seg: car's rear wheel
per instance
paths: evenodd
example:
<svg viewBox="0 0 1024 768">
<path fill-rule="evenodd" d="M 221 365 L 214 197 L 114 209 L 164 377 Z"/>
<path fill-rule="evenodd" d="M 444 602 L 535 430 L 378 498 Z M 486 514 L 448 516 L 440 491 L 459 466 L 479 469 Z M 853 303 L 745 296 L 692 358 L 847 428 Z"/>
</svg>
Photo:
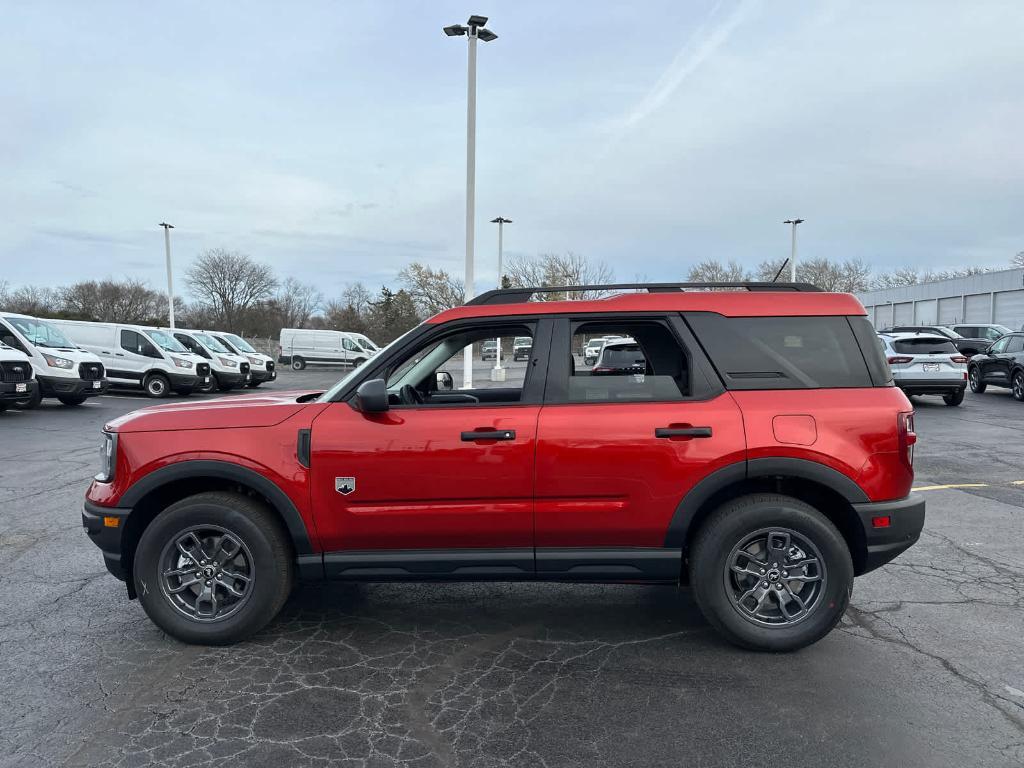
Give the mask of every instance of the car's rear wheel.
<svg viewBox="0 0 1024 768">
<path fill-rule="evenodd" d="M 149 618 L 166 633 L 186 643 L 222 645 L 238 642 L 260 630 L 277 615 L 292 589 L 294 574 L 292 551 L 282 525 L 265 505 L 249 497 L 227 492 L 206 492 L 181 500 L 166 509 L 145 529 L 134 556 L 133 577 L 140 601 Z"/>
<path fill-rule="evenodd" d="M 71 395 L 65 395 L 61 396 L 58 396 L 58 400 L 64 405 L 69 406 L 78 406 L 84 403 L 88 399 L 84 396 L 78 395 L 73 396 Z"/>
<path fill-rule="evenodd" d="M 969 368 L 968 377 L 970 387 L 972 392 L 980 394 L 985 392 L 987 385 L 982 381 L 980 372 L 977 366 L 973 366 Z"/>
<path fill-rule="evenodd" d="M 965 389 L 958 389 L 943 396 L 944 402 L 949 406 L 958 406 L 963 402 L 965 394 Z"/>
<path fill-rule="evenodd" d="M 299 371 L 304 370 L 306 366 L 306 363 L 304 359 L 300 357 L 293 357 L 291 364 L 292 370 Z"/>
<path fill-rule="evenodd" d="M 145 379 L 143 385 L 144 389 L 149 396 L 155 398 L 164 398 L 170 393 L 170 383 L 165 375 L 158 373 L 151 373 Z"/>
<path fill-rule="evenodd" d="M 1012 376 L 1011 392 L 1014 399 L 1020 401 L 1024 401 L 1024 371 L 1018 370 Z"/>
<path fill-rule="evenodd" d="M 733 499 L 714 512 L 700 528 L 690 554 L 690 576 L 698 605 L 709 622 L 732 642 L 746 648 L 769 651 L 791 651 L 810 645 L 828 634 L 845 612 L 852 592 L 853 567 L 849 549 L 835 526 L 817 510 L 798 499 L 776 494 L 756 494 Z"/>
</svg>

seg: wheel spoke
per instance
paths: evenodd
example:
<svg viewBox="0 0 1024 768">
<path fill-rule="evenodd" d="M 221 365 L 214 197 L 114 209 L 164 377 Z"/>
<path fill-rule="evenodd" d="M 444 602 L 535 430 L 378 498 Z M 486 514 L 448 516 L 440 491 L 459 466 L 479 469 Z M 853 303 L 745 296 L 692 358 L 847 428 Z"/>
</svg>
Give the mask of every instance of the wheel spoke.
<svg viewBox="0 0 1024 768">
<path fill-rule="evenodd" d="M 228 571 L 226 570 L 222 570 L 222 575 L 228 578 L 237 580 L 241 580 L 247 583 L 251 580 L 250 576 L 244 574 Z"/>
<path fill-rule="evenodd" d="M 221 566 L 233 559 L 237 556 L 241 548 L 240 542 L 228 534 L 224 534 L 220 539 L 214 552 L 212 557 L 216 565 Z"/>
<path fill-rule="evenodd" d="M 768 533 L 767 542 L 767 558 L 769 562 L 778 563 L 783 562 L 788 555 L 788 551 L 790 547 L 791 537 L 789 533 L 782 531 L 772 531 Z"/>
<path fill-rule="evenodd" d="M 164 577 L 181 577 L 190 574 L 195 573 L 197 565 L 193 564 L 186 564 L 177 568 L 169 570 L 163 572 Z"/>
<path fill-rule="evenodd" d="M 167 586 L 167 591 L 171 594 L 178 594 L 192 586 L 201 582 L 202 578 L 193 576 L 190 580 L 181 580 L 177 586 Z"/>
<path fill-rule="evenodd" d="M 195 603 L 195 612 L 198 617 L 202 618 L 211 619 L 216 617 L 218 610 L 218 602 L 215 591 L 212 585 L 205 586 L 197 597 Z M 204 612 L 202 609 L 203 604 L 210 606 L 210 612 Z"/>
<path fill-rule="evenodd" d="M 762 562 L 755 558 L 745 551 L 741 551 L 736 554 L 730 567 L 731 571 L 737 574 L 754 576 L 756 578 L 761 578 L 767 568 L 767 563 Z"/>
<path fill-rule="evenodd" d="M 811 557 L 794 564 L 786 564 L 785 569 L 786 574 L 783 578 L 784 581 L 798 581 L 807 583 L 821 581 L 821 568 L 819 559 Z"/>
<path fill-rule="evenodd" d="M 191 559 L 197 566 L 201 564 L 200 559 L 191 551 L 185 547 L 184 543 L 186 540 L 194 544 L 195 550 L 198 551 L 201 557 L 205 557 L 202 545 L 198 538 L 194 532 L 189 532 L 187 535 L 179 539 L 176 543 L 178 550 L 187 557 Z"/>
<path fill-rule="evenodd" d="M 779 604 L 780 610 L 788 621 L 792 621 L 802 616 L 806 611 L 806 603 L 797 595 L 787 587 L 781 590 L 776 590 L 776 597 Z M 799 608 L 797 612 L 791 612 L 789 609 L 790 602 L 796 602 Z"/>
<path fill-rule="evenodd" d="M 236 597 L 242 597 L 244 594 L 244 590 L 237 589 L 229 580 L 226 580 L 219 576 L 215 582 L 227 591 L 232 595 Z"/>
</svg>

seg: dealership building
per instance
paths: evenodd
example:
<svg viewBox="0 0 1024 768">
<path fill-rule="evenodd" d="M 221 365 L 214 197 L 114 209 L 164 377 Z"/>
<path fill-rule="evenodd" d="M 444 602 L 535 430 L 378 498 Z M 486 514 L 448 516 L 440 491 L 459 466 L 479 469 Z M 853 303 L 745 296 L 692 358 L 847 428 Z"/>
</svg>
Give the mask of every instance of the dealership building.
<svg viewBox="0 0 1024 768">
<path fill-rule="evenodd" d="M 951 325 L 955 323 L 998 323 L 1017 331 L 1024 326 L 1024 268 L 1014 268 L 958 278 L 865 292 L 857 294 L 876 328 L 880 329 L 894 325 Z"/>
</svg>

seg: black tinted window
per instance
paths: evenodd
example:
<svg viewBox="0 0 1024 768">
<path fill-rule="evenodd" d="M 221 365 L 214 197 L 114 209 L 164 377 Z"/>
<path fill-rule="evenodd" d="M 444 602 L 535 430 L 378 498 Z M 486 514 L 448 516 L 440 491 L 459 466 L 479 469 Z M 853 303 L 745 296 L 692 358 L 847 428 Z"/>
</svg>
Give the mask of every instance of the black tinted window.
<svg viewBox="0 0 1024 768">
<path fill-rule="evenodd" d="M 1005 351 L 1009 353 L 1018 353 L 1024 351 L 1024 336 L 1011 336 Z"/>
<path fill-rule="evenodd" d="M 847 317 L 779 317 L 729 318 L 711 313 L 691 313 L 686 317 L 727 386 L 733 389 L 771 389 L 869 387 L 873 385 L 866 361 Z M 877 344 L 867 346 L 866 354 L 881 356 Z"/>
<path fill-rule="evenodd" d="M 893 341 L 893 346 L 894 350 L 901 353 L 917 355 L 924 354 L 946 354 L 953 355 L 958 354 L 956 347 L 951 341 L 928 338 L 913 338 Z"/>
</svg>

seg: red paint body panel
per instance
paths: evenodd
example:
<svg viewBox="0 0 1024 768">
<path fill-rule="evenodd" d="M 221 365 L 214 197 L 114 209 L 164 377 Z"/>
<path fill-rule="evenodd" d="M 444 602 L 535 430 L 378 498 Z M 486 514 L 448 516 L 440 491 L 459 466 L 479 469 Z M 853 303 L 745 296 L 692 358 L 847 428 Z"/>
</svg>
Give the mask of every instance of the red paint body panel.
<svg viewBox="0 0 1024 768">
<path fill-rule="evenodd" d="M 147 407 L 122 416 L 108 423 L 106 429 L 125 433 L 155 431 L 174 431 L 228 428 L 232 429 L 266 427 L 276 425 L 307 408 L 309 404 L 296 402 L 300 396 L 316 393 L 304 391 L 290 391 L 228 397 L 179 403 L 172 403 Z"/>
<path fill-rule="evenodd" d="M 671 403 L 581 404 L 545 406 L 541 412 L 538 428 L 537 466 L 536 547 L 663 546 L 669 523 L 682 497 L 705 476 L 725 465 L 743 461 L 745 445 L 742 418 L 734 399 L 727 393 L 706 402 L 686 401 Z M 711 438 L 655 438 L 656 427 L 708 426 L 713 429 Z"/>
<path fill-rule="evenodd" d="M 789 457 L 815 461 L 837 470 L 858 484 L 872 501 L 900 499 L 908 495 L 914 475 L 900 453 L 897 423 L 898 413 L 914 410 L 903 392 L 894 386 L 877 388 L 753 391 L 734 391 L 732 395 L 742 410 L 748 445 L 748 458 Z M 794 413 L 814 414 L 817 440 L 809 446 L 778 443 L 772 424 L 777 415 Z"/>
<path fill-rule="evenodd" d="M 865 316 L 866 312 L 861 303 L 851 294 L 817 292 L 757 292 L 740 291 L 722 292 L 691 291 L 660 293 L 625 293 L 598 300 L 577 301 L 526 302 L 513 304 L 465 305 L 442 312 L 429 319 L 428 323 L 437 324 L 463 318 L 549 314 L 575 314 L 601 312 L 713 312 L 730 317 L 802 316 Z"/>
<path fill-rule="evenodd" d="M 535 437 L 539 406 L 514 406 L 450 408 L 397 408 L 381 414 L 363 415 L 344 403 L 332 403 L 314 422 L 312 432 L 313 505 L 324 550 L 533 547 L 533 470 Z M 461 432 L 488 429 L 515 430 L 516 440 L 463 442 Z M 335 477 L 356 477 L 356 492 L 346 497 L 335 491 Z"/>
</svg>

